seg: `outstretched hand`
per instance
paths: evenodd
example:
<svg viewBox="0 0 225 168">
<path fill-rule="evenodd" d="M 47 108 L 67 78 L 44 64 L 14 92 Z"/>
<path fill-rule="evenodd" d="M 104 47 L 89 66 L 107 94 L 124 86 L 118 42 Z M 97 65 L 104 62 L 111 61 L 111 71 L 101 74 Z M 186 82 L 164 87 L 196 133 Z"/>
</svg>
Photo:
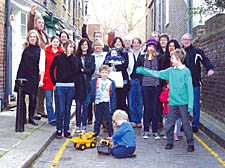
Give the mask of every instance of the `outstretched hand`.
<svg viewBox="0 0 225 168">
<path fill-rule="evenodd" d="M 214 73 L 214 69 L 213 71 L 212 69 L 208 71 L 207 75 L 208 77 L 213 75 Z"/>
</svg>

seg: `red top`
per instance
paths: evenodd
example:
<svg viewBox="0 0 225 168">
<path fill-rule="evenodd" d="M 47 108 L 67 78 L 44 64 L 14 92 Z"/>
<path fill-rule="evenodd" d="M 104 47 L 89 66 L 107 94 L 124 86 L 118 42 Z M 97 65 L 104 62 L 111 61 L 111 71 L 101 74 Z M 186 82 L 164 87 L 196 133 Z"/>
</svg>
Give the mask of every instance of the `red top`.
<svg viewBox="0 0 225 168">
<path fill-rule="evenodd" d="M 60 54 L 61 53 L 65 51 L 59 46 L 58 47 L 58 51 L 55 53 L 53 53 L 51 44 L 50 46 L 46 47 L 45 52 L 46 56 L 45 67 L 45 72 L 44 76 L 42 89 L 46 89 L 53 90 L 53 82 L 52 84 L 49 72 L 50 67 L 53 60 L 55 56 Z"/>
<path fill-rule="evenodd" d="M 169 105 L 168 99 L 169 97 L 169 89 L 165 87 L 163 87 L 163 90 L 160 96 L 160 101 L 164 104 L 163 107 L 163 114 L 168 115 Z M 180 111 L 178 108 L 178 113 L 180 113 Z"/>
</svg>

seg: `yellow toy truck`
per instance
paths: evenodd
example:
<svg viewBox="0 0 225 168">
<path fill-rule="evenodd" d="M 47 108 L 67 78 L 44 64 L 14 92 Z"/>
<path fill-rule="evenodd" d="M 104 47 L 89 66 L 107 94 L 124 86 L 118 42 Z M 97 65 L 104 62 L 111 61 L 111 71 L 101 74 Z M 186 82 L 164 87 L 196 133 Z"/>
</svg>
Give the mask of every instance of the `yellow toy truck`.
<svg viewBox="0 0 225 168">
<path fill-rule="evenodd" d="M 105 154 L 109 155 L 110 153 L 110 148 L 112 147 L 112 143 L 108 140 L 102 138 L 98 144 L 97 147 L 97 152 L 100 154 Z"/>
<path fill-rule="evenodd" d="M 74 148 L 82 150 L 85 150 L 87 148 L 92 148 L 96 147 L 97 143 L 96 136 L 95 138 L 95 133 L 92 132 L 88 133 L 82 132 L 77 134 L 80 136 L 71 139 L 71 142 L 74 142 Z"/>
</svg>

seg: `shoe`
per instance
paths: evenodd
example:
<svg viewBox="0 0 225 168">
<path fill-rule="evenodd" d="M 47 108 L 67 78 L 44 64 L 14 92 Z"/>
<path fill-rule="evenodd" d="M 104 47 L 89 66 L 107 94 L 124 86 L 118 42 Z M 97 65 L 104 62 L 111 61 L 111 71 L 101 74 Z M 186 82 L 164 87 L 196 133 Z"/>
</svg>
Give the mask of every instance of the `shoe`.
<svg viewBox="0 0 225 168">
<path fill-rule="evenodd" d="M 188 145 L 187 151 L 189 152 L 193 152 L 194 150 L 194 145 Z"/>
<path fill-rule="evenodd" d="M 170 150 L 173 148 L 173 144 L 167 144 L 165 147 L 165 149 Z"/>
<path fill-rule="evenodd" d="M 149 132 L 145 131 L 147 132 L 144 132 L 143 137 L 143 139 L 148 139 L 150 135 L 149 136 Z"/>
<path fill-rule="evenodd" d="M 92 120 L 88 120 L 88 123 L 89 125 L 93 123 Z"/>
<path fill-rule="evenodd" d="M 34 118 L 32 119 L 37 120 L 41 120 L 41 116 L 37 115 L 36 115 L 32 117 Z"/>
<path fill-rule="evenodd" d="M 55 126 L 56 126 L 56 121 L 53 121 L 49 123 L 50 125 Z"/>
<path fill-rule="evenodd" d="M 153 136 L 155 140 L 160 140 L 160 135 L 159 137 L 158 133 L 153 133 Z"/>
<path fill-rule="evenodd" d="M 132 155 L 132 157 L 137 157 L 135 156 L 137 155 L 135 151 Z"/>
<path fill-rule="evenodd" d="M 67 132 L 64 132 L 64 137 L 68 138 L 72 138 L 72 136 L 69 131 L 65 131 Z"/>
<path fill-rule="evenodd" d="M 36 113 L 38 114 L 43 118 L 48 118 L 46 114 Z"/>
<path fill-rule="evenodd" d="M 62 139 L 62 131 L 61 130 L 57 130 L 56 135 L 56 139 Z"/>
<path fill-rule="evenodd" d="M 76 133 L 80 133 L 81 131 L 80 127 L 77 126 L 76 129 L 75 133 L 76 131 Z"/>
<path fill-rule="evenodd" d="M 166 141 L 167 138 L 165 134 L 163 137 L 163 139 L 165 139 Z"/>
<path fill-rule="evenodd" d="M 183 124 L 182 126 L 181 124 L 180 131 L 184 131 L 183 126 Z"/>
<path fill-rule="evenodd" d="M 131 126 L 134 128 L 136 128 L 136 123 L 132 122 L 130 122 Z"/>
<path fill-rule="evenodd" d="M 198 127 L 196 127 L 192 126 L 192 129 L 193 133 L 197 133 L 198 131 Z"/>
<path fill-rule="evenodd" d="M 111 132 L 108 133 L 109 137 L 112 137 L 113 135 L 113 133 L 109 133 Z"/>
<path fill-rule="evenodd" d="M 81 132 L 86 132 L 86 126 L 82 126 Z"/>
<path fill-rule="evenodd" d="M 174 134 L 174 139 L 175 141 L 179 141 L 178 135 L 175 133 Z"/>
<path fill-rule="evenodd" d="M 28 123 L 34 126 L 38 126 L 38 122 L 37 124 L 32 118 L 29 118 L 28 121 Z"/>
<path fill-rule="evenodd" d="M 142 128 L 142 123 L 138 124 L 135 126 L 138 128 Z"/>
</svg>

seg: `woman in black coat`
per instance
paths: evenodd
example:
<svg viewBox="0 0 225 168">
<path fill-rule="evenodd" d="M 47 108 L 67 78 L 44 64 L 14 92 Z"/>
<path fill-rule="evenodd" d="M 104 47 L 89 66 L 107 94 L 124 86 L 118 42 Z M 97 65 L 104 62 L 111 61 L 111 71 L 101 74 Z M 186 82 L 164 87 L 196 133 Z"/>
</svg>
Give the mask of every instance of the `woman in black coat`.
<svg viewBox="0 0 225 168">
<path fill-rule="evenodd" d="M 24 88 L 24 92 L 29 95 L 29 106 L 28 108 L 29 112 L 29 116 L 28 123 L 29 123 L 33 125 L 35 126 L 39 125 L 33 120 L 33 117 L 36 105 L 36 99 L 38 88 L 43 86 L 43 80 L 45 69 L 45 52 L 40 47 L 40 40 L 38 34 L 36 30 L 30 30 L 28 33 L 26 42 L 24 45 L 24 51 L 23 51 L 21 60 L 17 73 L 17 79 L 19 78 L 23 78 L 27 80 L 27 82 Z M 26 106 L 25 99 L 23 100 L 24 112 L 24 123 L 26 123 L 27 122 L 26 117 Z M 14 91 L 18 92 L 18 88 L 16 86 Z M 39 79 L 39 74 L 40 76 L 40 82 Z"/>
<path fill-rule="evenodd" d="M 77 75 L 76 83 L 75 87 L 76 87 L 75 97 L 76 103 L 76 125 L 77 127 L 76 132 L 80 132 L 81 130 L 81 120 L 82 122 L 82 130 L 86 130 L 87 119 L 83 114 L 81 111 L 83 111 L 82 109 L 86 98 L 90 89 L 90 83 L 92 76 L 92 75 L 95 71 L 95 59 L 93 55 L 91 55 L 92 53 L 92 49 L 90 45 L 89 40 L 85 38 L 84 38 L 80 40 L 77 51 L 76 55 L 78 59 L 79 65 L 79 67 L 81 70 L 78 76 Z M 91 121 L 92 121 L 92 105 L 89 105 L 88 110 L 88 120 Z"/>
</svg>

